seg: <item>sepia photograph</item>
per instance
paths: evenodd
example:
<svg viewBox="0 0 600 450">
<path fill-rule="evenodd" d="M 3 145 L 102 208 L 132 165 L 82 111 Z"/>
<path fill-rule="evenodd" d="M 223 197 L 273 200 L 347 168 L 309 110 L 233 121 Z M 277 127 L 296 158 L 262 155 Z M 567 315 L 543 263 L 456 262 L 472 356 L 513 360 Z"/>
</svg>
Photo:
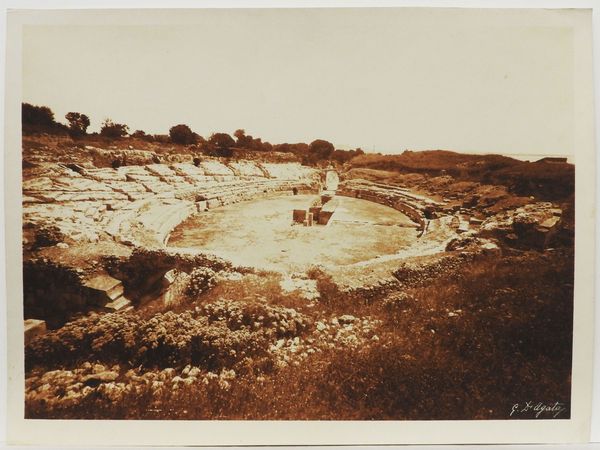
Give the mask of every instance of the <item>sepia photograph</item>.
<svg viewBox="0 0 600 450">
<path fill-rule="evenodd" d="M 576 310 L 591 311 L 592 297 L 575 300 L 580 288 L 575 268 L 593 271 L 593 264 L 575 264 L 576 245 L 593 247 L 593 235 L 583 244 L 576 208 L 576 172 L 593 166 L 593 146 L 579 136 L 593 136 L 593 127 L 576 84 L 581 81 L 578 45 L 587 35 L 591 15 L 579 10 L 457 10 L 430 8 L 269 8 L 154 11 L 136 24 L 134 11 L 70 11 L 61 20 L 33 21 L 20 26 L 18 114 L 14 117 L 21 149 L 12 147 L 18 166 L 5 168 L 21 181 L 13 193 L 20 206 L 13 240 L 19 247 L 17 320 L 10 324 L 22 338 L 17 389 L 24 420 L 175 421 L 481 421 L 570 423 L 575 415 L 574 390 L 589 389 L 590 370 L 575 373 L 574 352 L 587 359 L 587 337 L 578 342 Z"/>
</svg>

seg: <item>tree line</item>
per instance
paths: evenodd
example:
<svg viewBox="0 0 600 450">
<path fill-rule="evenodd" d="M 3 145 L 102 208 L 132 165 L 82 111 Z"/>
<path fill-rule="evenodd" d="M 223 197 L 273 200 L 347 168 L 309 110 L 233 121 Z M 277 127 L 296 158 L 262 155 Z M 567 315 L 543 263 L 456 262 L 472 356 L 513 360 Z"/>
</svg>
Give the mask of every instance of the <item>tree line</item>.
<svg viewBox="0 0 600 450">
<path fill-rule="evenodd" d="M 195 132 L 187 124 L 178 124 L 171 127 L 168 134 L 148 134 L 141 130 L 135 130 L 131 134 L 128 125 L 115 122 L 108 118 L 103 121 L 99 133 L 86 133 L 91 121 L 87 115 L 77 112 L 69 112 L 65 115 L 68 125 L 55 121 L 54 113 L 48 106 L 37 106 L 22 102 L 22 121 L 23 133 L 42 133 L 68 135 L 75 139 L 82 139 L 88 136 L 100 136 L 109 140 L 115 140 L 129 137 L 150 142 L 188 146 L 210 156 L 232 157 L 236 149 L 247 151 L 268 152 L 274 151 L 279 152 L 293 153 L 301 160 L 303 164 L 314 165 L 324 161 L 336 161 L 342 164 L 359 155 L 364 154 L 363 149 L 346 150 L 336 149 L 331 142 L 319 138 L 309 143 L 290 143 L 272 144 L 258 137 L 254 137 L 246 133 L 244 129 L 238 129 L 232 135 L 222 132 L 213 133 L 207 139 Z"/>
</svg>

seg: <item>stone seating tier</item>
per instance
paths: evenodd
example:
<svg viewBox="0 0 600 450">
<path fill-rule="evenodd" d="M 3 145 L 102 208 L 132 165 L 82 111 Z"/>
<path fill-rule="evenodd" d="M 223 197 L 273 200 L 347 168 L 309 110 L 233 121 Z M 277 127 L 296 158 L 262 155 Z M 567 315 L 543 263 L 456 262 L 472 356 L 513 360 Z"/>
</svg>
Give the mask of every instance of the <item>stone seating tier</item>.
<svg viewBox="0 0 600 450">
<path fill-rule="evenodd" d="M 305 166 L 303 166 L 298 163 L 285 163 L 281 164 L 269 163 L 262 163 L 261 166 L 269 175 L 272 178 L 291 180 L 309 179 L 316 173 L 315 170 Z"/>
<path fill-rule="evenodd" d="M 255 164 L 250 162 L 242 161 L 234 162 L 229 164 L 233 171 L 241 176 L 258 177 L 264 177 L 265 175 L 263 171 Z"/>
<path fill-rule="evenodd" d="M 444 204 L 428 198 L 412 193 L 406 189 L 397 186 L 375 183 L 365 180 L 349 180 L 341 183 L 338 191 L 338 195 L 356 197 L 391 207 L 403 213 L 407 216 L 414 222 L 418 224 L 421 230 L 425 230 L 427 224 L 426 215 L 427 211 L 443 209 Z"/>
<path fill-rule="evenodd" d="M 85 172 L 86 176 L 87 176 L 98 181 L 107 181 L 124 182 L 128 179 L 125 173 L 121 173 L 113 169 L 103 168 L 98 169 L 86 169 Z"/>
<path fill-rule="evenodd" d="M 148 165 L 144 167 L 151 173 L 162 177 L 167 177 L 176 175 L 176 172 L 168 166 L 163 164 L 152 164 L 154 165 Z"/>
<path fill-rule="evenodd" d="M 307 173 L 305 167 L 293 179 L 265 178 L 265 171 L 253 162 L 238 162 L 232 170 L 219 161 L 210 161 L 201 167 L 186 163 L 175 163 L 171 165 L 155 164 L 144 166 L 124 166 L 116 169 L 106 168 L 82 169 L 79 173 L 62 166 L 45 168 L 53 176 L 45 176 L 35 168 L 40 176 L 31 178 L 32 171 L 25 171 L 26 180 L 23 184 L 23 222 L 40 227 L 55 226 L 65 235 L 76 240 L 95 241 L 103 236 L 136 241 L 136 233 L 148 243 L 148 235 L 154 236 L 157 242 L 162 243 L 172 228 L 199 208 L 195 203 L 204 200 L 210 208 L 249 199 L 273 192 L 311 188 L 309 179 L 300 176 Z M 296 166 L 287 163 L 281 172 L 287 174 Z"/>
<path fill-rule="evenodd" d="M 183 176 L 204 176 L 205 174 L 203 170 L 196 166 L 192 164 L 186 163 L 176 163 L 170 166 L 176 174 Z"/>
<path fill-rule="evenodd" d="M 221 162 L 214 160 L 204 160 L 200 162 L 200 165 L 204 171 L 204 173 L 208 175 L 223 176 L 234 176 L 234 171 Z"/>
</svg>

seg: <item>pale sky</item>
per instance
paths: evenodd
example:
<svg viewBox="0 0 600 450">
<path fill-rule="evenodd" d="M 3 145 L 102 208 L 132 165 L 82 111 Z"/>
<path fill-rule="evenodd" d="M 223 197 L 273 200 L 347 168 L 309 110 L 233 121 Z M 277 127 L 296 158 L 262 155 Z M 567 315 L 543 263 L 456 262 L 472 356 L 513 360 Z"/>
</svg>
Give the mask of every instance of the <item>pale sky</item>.
<svg viewBox="0 0 600 450">
<path fill-rule="evenodd" d="M 401 9 L 322 10 L 218 10 L 195 12 L 193 21 L 182 25 L 96 25 L 32 26 L 25 29 L 23 41 L 23 102 L 49 106 L 61 122 L 68 111 L 85 112 L 93 121 L 89 131 L 97 131 L 104 117 L 137 129 L 165 135 L 170 127 L 183 122 L 205 137 L 218 130 L 232 134 L 238 127 L 273 143 L 309 142 L 318 138 L 329 140 L 339 148 L 360 147 L 368 151 L 398 153 L 404 150 L 445 149 L 468 152 L 515 154 L 566 155 L 573 154 L 573 41 L 571 28 L 537 26 L 494 20 L 476 20 L 472 17 Z"/>
</svg>

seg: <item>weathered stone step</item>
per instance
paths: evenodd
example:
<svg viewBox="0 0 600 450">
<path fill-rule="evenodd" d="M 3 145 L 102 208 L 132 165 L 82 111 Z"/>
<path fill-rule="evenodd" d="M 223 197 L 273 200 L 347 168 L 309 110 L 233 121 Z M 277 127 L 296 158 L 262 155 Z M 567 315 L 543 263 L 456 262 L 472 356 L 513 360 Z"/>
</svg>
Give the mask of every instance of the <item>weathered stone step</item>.
<svg viewBox="0 0 600 450">
<path fill-rule="evenodd" d="M 44 320 L 32 319 L 26 319 L 24 322 L 24 336 L 25 344 L 27 344 L 31 341 L 36 337 L 46 332 L 46 323 Z"/>
<path fill-rule="evenodd" d="M 162 176 L 171 176 L 175 175 L 175 171 L 172 170 L 168 165 L 162 164 L 154 164 L 150 165 L 145 165 L 146 170 L 155 175 Z"/>
<path fill-rule="evenodd" d="M 124 288 L 123 284 L 118 284 L 108 291 L 107 292 L 108 297 L 113 300 L 114 300 L 121 296 L 124 292 Z"/>
<path fill-rule="evenodd" d="M 85 281 L 83 285 L 92 289 L 104 291 L 108 291 L 121 283 L 121 281 L 109 275 L 105 274 L 96 275 L 96 276 Z"/>
<path fill-rule="evenodd" d="M 125 297 L 121 296 L 110 302 L 104 305 L 104 308 L 112 312 L 122 311 L 126 309 L 130 309 L 131 305 L 131 301 Z"/>
<path fill-rule="evenodd" d="M 114 278 L 106 274 L 101 274 L 82 282 L 83 286 L 98 292 L 105 296 L 107 301 L 113 301 L 122 295 L 124 289 L 121 281 Z"/>
<path fill-rule="evenodd" d="M 183 201 L 173 205 L 162 205 L 159 211 L 154 214 L 150 214 L 146 213 L 143 222 L 147 229 L 152 230 L 156 233 L 156 238 L 159 242 L 164 243 L 172 229 L 196 211 L 195 203 L 187 201 L 183 202 Z"/>
</svg>

